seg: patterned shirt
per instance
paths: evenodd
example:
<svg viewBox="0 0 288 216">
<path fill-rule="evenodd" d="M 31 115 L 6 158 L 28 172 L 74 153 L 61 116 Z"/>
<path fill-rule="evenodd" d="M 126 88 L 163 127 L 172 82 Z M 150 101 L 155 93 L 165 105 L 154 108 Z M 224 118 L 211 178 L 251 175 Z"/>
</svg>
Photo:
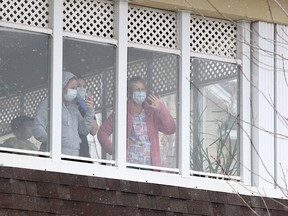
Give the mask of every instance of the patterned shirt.
<svg viewBox="0 0 288 216">
<path fill-rule="evenodd" d="M 147 132 L 147 127 L 145 114 L 144 110 L 139 114 L 136 113 L 133 117 L 133 123 L 132 132 L 129 137 L 128 141 L 127 158 L 127 162 L 131 163 L 147 165 L 151 165 L 151 145 Z"/>
</svg>

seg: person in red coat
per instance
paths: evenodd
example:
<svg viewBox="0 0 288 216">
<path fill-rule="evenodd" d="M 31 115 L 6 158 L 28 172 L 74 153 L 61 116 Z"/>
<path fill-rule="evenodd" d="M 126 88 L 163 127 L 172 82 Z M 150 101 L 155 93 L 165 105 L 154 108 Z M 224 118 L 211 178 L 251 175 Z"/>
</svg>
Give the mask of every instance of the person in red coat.
<svg viewBox="0 0 288 216">
<path fill-rule="evenodd" d="M 136 76 L 131 78 L 128 82 L 127 121 L 127 162 L 137 164 L 161 166 L 161 162 L 159 138 L 159 131 L 167 135 L 175 133 L 176 129 L 176 125 L 174 120 L 161 98 L 153 94 L 146 97 L 146 84 L 142 77 Z M 113 131 L 113 117 L 111 114 L 106 121 L 100 126 L 97 136 L 101 145 L 107 153 L 112 154 L 113 152 L 113 145 L 109 138 Z"/>
</svg>

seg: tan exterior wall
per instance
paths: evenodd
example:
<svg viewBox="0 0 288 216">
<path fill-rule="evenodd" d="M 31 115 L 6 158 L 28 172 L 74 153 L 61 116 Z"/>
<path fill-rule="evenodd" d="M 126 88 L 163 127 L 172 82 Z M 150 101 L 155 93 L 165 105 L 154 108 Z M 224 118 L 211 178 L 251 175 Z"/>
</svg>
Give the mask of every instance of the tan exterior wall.
<svg viewBox="0 0 288 216">
<path fill-rule="evenodd" d="M 174 11 L 183 10 L 188 10 L 192 12 L 197 15 L 202 15 L 210 17 L 225 19 L 241 20 L 262 21 L 277 23 L 282 24 L 288 24 L 288 0 L 130 0 L 129 3 L 134 4 L 150 7 Z"/>
</svg>

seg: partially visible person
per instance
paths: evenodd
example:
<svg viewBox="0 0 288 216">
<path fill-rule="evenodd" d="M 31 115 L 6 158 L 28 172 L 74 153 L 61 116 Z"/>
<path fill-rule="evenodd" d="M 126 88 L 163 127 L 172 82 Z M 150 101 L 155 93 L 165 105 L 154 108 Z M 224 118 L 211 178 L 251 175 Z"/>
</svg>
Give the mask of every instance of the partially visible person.
<svg viewBox="0 0 288 216">
<path fill-rule="evenodd" d="M 128 82 L 127 121 L 127 153 L 126 158 L 129 163 L 149 165 L 157 166 L 161 166 L 161 162 L 159 138 L 159 131 L 167 135 L 175 133 L 176 129 L 176 125 L 174 120 L 161 98 L 153 94 L 151 94 L 147 97 L 145 81 L 139 75 L 131 78 Z M 113 152 L 113 145 L 109 138 L 113 131 L 113 117 L 111 114 L 106 121 L 100 126 L 98 133 L 98 140 L 107 153 L 112 154 Z"/>
<path fill-rule="evenodd" d="M 86 103 L 86 97 L 89 96 L 90 96 L 88 91 L 87 93 L 86 81 L 84 79 L 84 78 L 78 76 L 77 98 L 78 108 L 83 118 L 88 110 Z M 79 153 L 79 156 L 88 157 L 90 157 L 89 145 L 88 140 L 86 135 L 80 134 L 79 134 L 81 141 Z M 98 128 L 98 125 L 96 117 L 94 115 L 94 120 L 92 126 L 90 130 L 90 134 L 93 136 L 95 136 L 97 132 Z"/>
<path fill-rule="evenodd" d="M 93 101 L 92 97 L 88 97 L 86 101 L 87 111 L 83 118 L 78 108 L 77 101 L 76 97 L 78 84 L 77 77 L 73 74 L 69 72 L 63 72 L 63 80 L 62 85 L 63 89 L 62 102 L 62 141 L 61 150 L 62 154 L 77 156 L 79 156 L 80 145 L 81 141 L 79 134 L 87 135 L 91 129 L 94 121 L 94 108 Z M 34 137 L 42 143 L 40 150 L 43 151 L 48 151 L 49 149 L 47 144 L 48 138 L 48 112 L 49 108 L 48 99 L 46 99 L 40 103 L 36 112 L 34 124 Z"/>
<path fill-rule="evenodd" d="M 8 139 L 3 143 L 3 147 L 15 148 L 19 149 L 30 150 L 38 151 L 38 149 L 35 145 L 35 144 L 28 140 L 33 136 L 33 126 L 34 118 L 26 116 L 27 115 L 23 115 L 15 118 L 11 121 L 11 128 L 15 137 L 12 137 Z"/>
</svg>

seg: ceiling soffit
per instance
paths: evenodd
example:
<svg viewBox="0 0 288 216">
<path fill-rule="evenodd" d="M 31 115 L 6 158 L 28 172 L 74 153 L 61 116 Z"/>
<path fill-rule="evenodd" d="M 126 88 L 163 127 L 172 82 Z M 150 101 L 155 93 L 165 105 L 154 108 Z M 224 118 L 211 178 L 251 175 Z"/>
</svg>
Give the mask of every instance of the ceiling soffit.
<svg viewBox="0 0 288 216">
<path fill-rule="evenodd" d="M 288 0 L 130 0 L 129 3 L 138 5 L 172 11 L 187 10 L 194 14 L 204 16 L 217 18 L 224 19 L 240 20 L 261 21 L 269 22 L 288 25 Z"/>
</svg>

